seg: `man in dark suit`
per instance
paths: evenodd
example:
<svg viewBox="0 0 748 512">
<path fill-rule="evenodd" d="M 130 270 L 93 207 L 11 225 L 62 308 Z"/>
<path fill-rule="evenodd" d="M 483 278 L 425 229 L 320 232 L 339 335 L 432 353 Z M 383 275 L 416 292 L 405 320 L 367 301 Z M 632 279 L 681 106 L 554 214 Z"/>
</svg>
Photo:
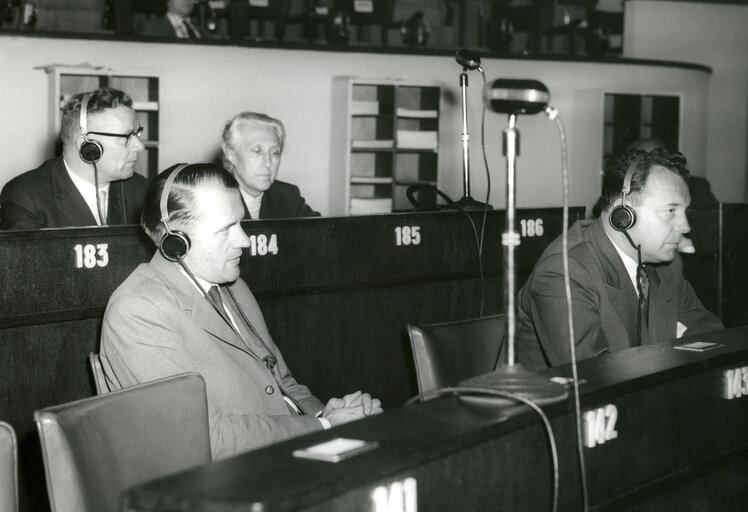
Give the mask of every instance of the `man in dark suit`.
<svg viewBox="0 0 748 512">
<path fill-rule="evenodd" d="M 134 165 L 144 146 L 140 139 L 142 131 L 132 106 L 132 99 L 124 92 L 109 88 L 102 88 L 89 93 L 83 93 L 73 96 L 63 109 L 61 126 L 62 155 L 45 162 L 38 168 L 24 173 L 7 183 L 0 194 L 0 229 L 14 230 L 84 226 L 130 224 L 138 222 L 148 181 L 134 172 Z M 86 107 L 82 116 L 81 107 L 85 97 Z"/>
<path fill-rule="evenodd" d="M 223 458 L 288 438 L 381 412 L 380 401 L 359 392 L 328 400 L 326 406 L 293 377 L 269 332 L 258 304 L 247 285 L 239 276 L 239 261 L 243 250 L 249 246 L 249 240 L 240 224 L 244 211 L 237 181 L 224 169 L 211 163 L 175 167 L 160 174 L 149 187 L 143 214 L 142 227 L 160 249 L 149 263 L 140 265 L 113 294 L 107 306 L 102 327 L 101 360 L 110 388 L 121 388 L 189 371 L 199 372 L 206 382 L 213 459 Z M 184 233 L 163 240 L 167 231 Z M 162 206 L 162 193 L 167 198 Z"/>
<path fill-rule="evenodd" d="M 192 21 L 190 17 L 196 2 L 195 0 L 166 0 L 166 12 L 162 15 L 138 20 L 135 24 L 135 32 L 142 35 L 169 38 L 198 39 L 202 37 L 200 31 Z"/>
<path fill-rule="evenodd" d="M 600 218 L 580 221 L 570 228 L 568 235 L 569 272 L 577 359 L 590 358 L 607 351 L 615 351 L 642 344 L 655 343 L 724 327 L 719 319 L 705 309 L 682 274 L 682 262 L 678 254 L 678 246 L 684 234 L 691 230 L 685 212 L 690 202 L 685 158 L 678 152 L 659 149 L 649 152 L 638 150 L 612 156 L 606 161 L 603 178 L 602 211 Z M 560 236 L 545 250 L 518 296 L 518 322 L 517 353 L 519 361 L 530 370 L 568 363 L 571 359 L 564 278 L 562 243 Z"/>
<path fill-rule="evenodd" d="M 258 219 L 289 218 L 319 216 L 317 212 L 307 205 L 297 186 L 276 180 L 285 140 L 285 130 L 281 121 L 259 113 L 243 112 L 227 122 L 223 134 L 222 148 L 224 167 L 232 173 L 239 183 L 246 210 L 245 218 Z"/>
</svg>

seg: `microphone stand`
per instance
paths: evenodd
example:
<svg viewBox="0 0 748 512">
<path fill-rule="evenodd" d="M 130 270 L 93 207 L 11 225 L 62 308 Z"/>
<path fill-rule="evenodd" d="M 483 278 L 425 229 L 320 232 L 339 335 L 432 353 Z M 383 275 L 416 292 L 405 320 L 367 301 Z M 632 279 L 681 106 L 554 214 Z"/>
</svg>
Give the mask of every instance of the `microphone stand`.
<svg viewBox="0 0 748 512">
<path fill-rule="evenodd" d="M 463 70 L 460 76 L 461 100 L 462 104 L 462 132 L 461 136 L 463 160 L 463 173 L 464 195 L 461 199 L 452 204 L 453 207 L 464 210 L 485 210 L 486 204 L 473 199 L 470 195 L 469 155 L 469 138 L 467 116 L 467 92 L 468 80 L 467 67 L 463 67 Z M 489 209 L 493 208 L 488 204 Z"/>
<path fill-rule="evenodd" d="M 538 404 L 550 404 L 567 398 L 568 393 L 564 387 L 525 369 L 520 363 L 516 362 L 515 348 L 516 328 L 516 296 L 515 247 L 520 244 L 520 237 L 515 228 L 515 201 L 516 159 L 519 152 L 519 134 L 516 128 L 516 113 L 510 113 L 508 120 L 508 125 L 503 132 L 503 153 L 506 158 L 506 200 L 507 204 L 505 230 L 502 236 L 504 281 L 504 302 L 506 306 L 506 326 L 507 362 L 499 365 L 493 373 L 473 378 L 460 383 L 461 386 L 488 386 L 517 394 L 529 399 Z"/>
</svg>

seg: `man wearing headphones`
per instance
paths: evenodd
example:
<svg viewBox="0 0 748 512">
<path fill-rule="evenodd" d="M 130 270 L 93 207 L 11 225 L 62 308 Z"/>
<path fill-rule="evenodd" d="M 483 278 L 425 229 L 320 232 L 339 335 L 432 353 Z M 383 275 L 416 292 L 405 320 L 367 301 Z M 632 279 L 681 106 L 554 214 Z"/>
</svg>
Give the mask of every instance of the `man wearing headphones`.
<svg viewBox="0 0 748 512">
<path fill-rule="evenodd" d="M 690 205 L 686 159 L 681 153 L 657 149 L 650 152 L 635 150 L 609 157 L 605 164 L 601 204 L 603 209 L 599 218 L 579 221 L 570 228 L 568 234 L 569 272 L 577 359 L 586 359 L 607 351 L 615 351 L 634 346 L 664 341 L 724 327 L 719 319 L 705 309 L 682 274 L 682 262 L 678 254 L 678 246 L 684 234 L 690 231 L 685 209 Z M 562 240 L 560 236 L 544 251 L 527 281 L 518 294 L 517 357 L 525 367 L 533 370 L 571 362 L 562 252 Z"/>
<path fill-rule="evenodd" d="M 245 213 L 238 184 L 228 171 L 214 164 L 181 164 L 157 176 L 148 188 L 141 225 L 159 249 L 149 263 L 140 265 L 113 294 L 106 309 L 102 329 L 101 361 L 111 390 L 195 370 L 205 379 L 207 389 L 212 457 L 219 459 L 288 438 L 381 412 L 381 403 L 365 393 L 356 392 L 323 404 L 304 386 L 296 382 L 270 335 L 257 302 L 246 284 L 240 277 L 239 261 L 243 250 L 249 246 L 249 240 L 240 223 Z"/>
<path fill-rule="evenodd" d="M 124 92 L 110 88 L 101 88 L 89 93 L 83 93 L 73 96 L 63 109 L 61 125 L 62 155 L 46 161 L 38 168 L 20 175 L 7 183 L 0 194 L 0 229 L 14 230 L 84 226 L 132 224 L 139 221 L 147 183 L 145 178 L 134 173 L 134 165 L 144 146 L 140 139 L 142 131 L 132 106 L 132 99 Z"/>
</svg>

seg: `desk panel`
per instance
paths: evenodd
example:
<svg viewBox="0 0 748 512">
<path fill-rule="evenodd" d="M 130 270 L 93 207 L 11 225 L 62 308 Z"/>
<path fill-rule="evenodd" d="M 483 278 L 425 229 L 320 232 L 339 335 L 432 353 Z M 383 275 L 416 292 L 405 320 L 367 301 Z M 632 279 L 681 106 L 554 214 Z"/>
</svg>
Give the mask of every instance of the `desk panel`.
<svg viewBox="0 0 748 512">
<path fill-rule="evenodd" d="M 384 412 L 384 414 L 291 440 L 146 484 L 128 492 L 128 505 L 137 511 L 250 510 L 257 511 L 373 511 L 373 493 L 379 485 L 388 486 L 412 477 L 416 480 L 418 510 L 551 510 L 552 469 L 548 444 L 536 414 L 527 408 L 469 401 L 451 396 Z M 584 447 L 590 510 L 673 510 L 681 495 L 706 500 L 707 510 L 745 510 L 748 506 L 748 395 L 730 400 L 724 398 L 724 371 L 748 365 L 748 327 L 703 334 L 683 341 L 705 340 L 725 344 L 721 349 L 703 353 L 674 350 L 671 343 L 638 347 L 579 363 L 582 413 L 613 404 L 618 414 L 614 427 L 618 436 L 591 448 Z M 581 510 L 581 499 L 572 399 L 543 408 L 551 420 L 559 455 L 560 494 L 558 510 Z M 380 448 L 335 464 L 292 457 L 292 451 L 341 436 L 379 442 Z M 567 365 L 541 372 L 545 377 L 570 375 L 572 369 Z"/>
<path fill-rule="evenodd" d="M 482 286 L 472 226 L 464 215 L 454 212 L 420 213 L 359 217 L 246 222 L 242 225 L 255 244 L 241 259 L 241 275 L 256 294 L 272 334 L 298 380 L 308 385 L 322 400 L 363 387 L 379 396 L 387 408 L 398 407 L 417 390 L 405 325 L 409 322 L 422 323 L 463 319 L 501 311 L 501 238 L 505 214 L 489 211 L 482 262 L 485 279 Z M 101 320 L 109 296 L 138 264 L 149 261 L 154 248 L 136 226 L 0 233 L 0 376 L 0 418 L 13 424 L 20 440 L 22 511 L 46 509 L 43 470 L 32 413 L 36 409 L 93 395 L 95 390 L 86 359 L 89 352 L 98 350 Z M 542 220 L 542 234 L 536 229 L 521 242 L 517 257 L 519 282 L 523 282 L 544 247 L 561 232 L 561 209 L 519 210 L 517 222 Z M 584 214 L 583 208 L 572 209 L 572 222 Z M 480 232 L 480 214 L 470 214 Z M 273 255 L 271 240 L 274 234 L 278 252 Z M 419 239 L 416 244 L 413 228 L 417 226 Z"/>
<path fill-rule="evenodd" d="M 722 273 L 723 279 L 722 312 L 725 325 L 748 325 L 748 204 L 723 204 L 722 219 Z"/>
</svg>

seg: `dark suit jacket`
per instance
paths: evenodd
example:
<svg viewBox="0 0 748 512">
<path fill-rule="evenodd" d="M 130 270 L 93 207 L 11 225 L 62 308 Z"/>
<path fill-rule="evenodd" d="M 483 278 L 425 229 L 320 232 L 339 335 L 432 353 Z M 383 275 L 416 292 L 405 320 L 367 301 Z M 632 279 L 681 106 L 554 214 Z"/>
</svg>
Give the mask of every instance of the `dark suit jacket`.
<svg viewBox="0 0 748 512">
<path fill-rule="evenodd" d="M 197 372 L 205 379 L 207 389 L 212 457 L 218 459 L 322 428 L 320 421 L 313 416 L 323 408 L 323 404 L 304 386 L 296 382 L 269 333 L 258 304 L 244 281 L 240 278 L 230 286 L 240 308 L 263 342 L 245 332 L 246 343 L 223 319 L 175 263 L 168 262 L 157 251 L 150 263 L 141 265 L 115 290 L 106 308 L 102 328 L 101 359 L 110 389 L 117 389 L 186 372 Z M 272 373 L 262 361 L 269 351 L 277 358 L 276 370 L 285 390 L 298 402 L 307 415 L 291 414 Z"/>
<path fill-rule="evenodd" d="M 637 339 L 638 295 L 618 253 L 604 230 L 600 219 L 578 221 L 568 232 L 570 279 L 577 359 L 591 358 L 605 351 L 615 351 L 634 346 Z M 559 365 L 570 362 L 569 334 L 562 257 L 562 242 L 560 236 L 545 250 L 518 296 L 517 357 L 529 370 Z M 643 344 L 660 342 L 676 338 L 678 322 L 686 326 L 688 335 L 723 328 L 720 320 L 705 309 L 682 274 L 682 260 L 677 256 L 670 264 L 648 265 L 650 284 L 648 327 L 643 334 Z"/>
<path fill-rule="evenodd" d="M 277 219 L 307 217 L 320 216 L 320 214 L 307 205 L 304 198 L 300 195 L 300 191 L 297 186 L 284 182 L 276 180 L 263 195 L 260 208 L 260 219 Z M 245 219 L 252 219 L 245 205 Z"/>
<path fill-rule="evenodd" d="M 85 226 L 97 226 L 96 220 L 65 169 L 62 156 L 45 161 L 39 168 L 24 173 L 7 183 L 0 194 L 0 229 L 15 230 Z M 148 181 L 136 173 L 132 178 L 111 183 L 109 191 L 109 204 L 107 218 L 107 225 L 135 224 L 139 223 Z"/>
<path fill-rule="evenodd" d="M 167 17 L 164 15 L 158 17 L 144 18 L 136 22 L 135 27 L 135 33 L 140 35 L 167 38 L 177 38 L 177 34 L 173 26 Z M 193 23 L 192 24 L 197 30 L 197 25 Z"/>
</svg>

